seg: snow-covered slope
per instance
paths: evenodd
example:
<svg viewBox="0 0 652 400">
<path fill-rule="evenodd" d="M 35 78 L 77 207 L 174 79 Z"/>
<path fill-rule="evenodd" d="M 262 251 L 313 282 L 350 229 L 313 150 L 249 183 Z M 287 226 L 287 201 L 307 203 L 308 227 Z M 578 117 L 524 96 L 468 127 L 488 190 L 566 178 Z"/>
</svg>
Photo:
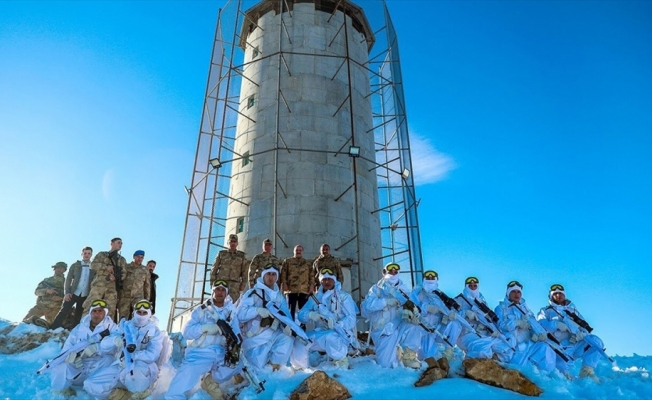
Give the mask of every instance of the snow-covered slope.
<svg viewBox="0 0 652 400">
<path fill-rule="evenodd" d="M 356 358 L 351 361 L 351 370 L 327 369 L 327 373 L 346 386 L 355 399 L 449 399 L 516 399 L 525 397 L 512 392 L 495 388 L 464 378 L 450 378 L 439 381 L 428 387 L 418 388 L 413 386 L 421 372 L 407 369 L 381 369 L 371 358 Z M 618 367 L 614 368 L 607 362 L 601 363 L 596 371 L 602 382 L 597 384 L 587 379 L 568 380 L 557 374 L 550 376 L 540 375 L 533 369 L 526 369 L 521 371 L 545 391 L 540 398 L 547 399 L 652 399 L 652 381 L 649 372 L 652 367 L 652 356 L 635 356 L 629 357 L 615 357 Z M 38 376 L 34 373 L 48 360 L 59 354 L 60 344 L 54 339 L 28 351 L 11 355 L 0 354 L 0 399 L 51 399 L 62 398 L 53 395 L 49 388 L 49 375 Z M 266 391 L 258 395 L 248 386 L 239 395 L 238 399 L 285 399 L 309 375 L 310 371 L 293 373 L 289 367 L 278 372 L 264 371 L 259 377 L 266 380 Z M 175 372 L 172 365 L 165 365 L 151 399 L 161 399 Z M 11 334 L 16 335 L 43 329 L 21 323 Z M 192 399 L 210 399 L 206 392 L 200 391 L 193 395 Z M 76 399 L 91 399 L 83 390 L 79 390 Z M 7 320 L 0 320 L 0 329 L 10 324 Z M 573 371 L 577 374 L 577 365 Z"/>
</svg>

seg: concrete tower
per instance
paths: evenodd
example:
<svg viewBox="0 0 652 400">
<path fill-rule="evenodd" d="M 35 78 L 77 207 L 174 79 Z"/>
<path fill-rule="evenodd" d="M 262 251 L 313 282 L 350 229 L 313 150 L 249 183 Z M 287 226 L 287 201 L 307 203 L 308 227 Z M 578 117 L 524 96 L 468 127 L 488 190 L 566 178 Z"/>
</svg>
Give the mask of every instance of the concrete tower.
<svg viewBox="0 0 652 400">
<path fill-rule="evenodd" d="M 239 247 L 250 259 L 260 252 L 263 239 L 270 238 L 274 243 L 274 253 L 281 259 L 291 256 L 294 245 L 303 244 L 305 258 L 317 257 L 321 243 L 329 243 L 332 254 L 342 262 L 346 288 L 358 301 L 380 277 L 382 265 L 389 261 L 401 263 L 404 281 L 418 283 L 423 270 L 417 219 L 418 200 L 414 187 L 397 37 L 384 3 L 373 3 L 382 8 L 376 22 L 385 24 L 381 29 L 372 30 L 363 10 L 348 0 L 228 0 L 219 12 L 191 183 L 186 189 L 189 197 L 175 294 L 170 311 L 168 331 L 180 330 L 194 308 L 210 295 L 209 276 L 214 259 L 232 233 L 239 235 Z M 375 38 L 373 31 L 385 34 Z"/>
<path fill-rule="evenodd" d="M 345 289 L 362 287 L 363 293 L 378 279 L 381 264 L 374 260 L 381 252 L 380 222 L 377 215 L 371 213 L 378 208 L 378 194 L 374 165 L 362 158 L 349 156 L 350 146 L 358 147 L 362 156 L 374 159 L 374 135 L 369 133 L 372 129 L 369 71 L 365 68 L 374 37 L 362 9 L 345 0 L 340 2 L 336 10 L 334 2 L 310 1 L 288 1 L 264 0 L 245 12 L 245 22 L 240 37 L 240 45 L 245 54 L 234 152 L 245 157 L 232 165 L 229 196 L 236 200 L 229 202 L 226 232 L 240 235 L 240 246 L 250 257 L 260 252 L 262 240 L 272 238 L 277 257 L 290 257 L 294 244 L 303 244 L 307 258 L 318 255 L 321 243 L 330 243 L 332 255 L 353 262 L 352 274 L 345 281 Z"/>
</svg>

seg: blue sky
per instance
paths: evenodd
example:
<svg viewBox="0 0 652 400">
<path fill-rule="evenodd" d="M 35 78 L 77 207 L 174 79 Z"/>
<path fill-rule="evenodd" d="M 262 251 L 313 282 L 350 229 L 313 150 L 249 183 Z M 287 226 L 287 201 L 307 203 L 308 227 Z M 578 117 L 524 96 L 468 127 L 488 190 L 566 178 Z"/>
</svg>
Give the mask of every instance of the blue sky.
<svg viewBox="0 0 652 400">
<path fill-rule="evenodd" d="M 399 36 L 407 106 L 413 145 L 424 264 L 440 273 L 442 287 L 451 295 L 461 291 L 465 276 L 478 275 L 482 290 L 493 307 L 503 297 L 505 283 L 515 278 L 525 284 L 524 296 L 534 310 L 546 304 L 549 284 L 561 282 L 613 354 L 652 354 L 650 311 L 652 300 L 646 294 L 650 280 L 652 229 L 652 137 L 652 4 L 648 2 L 390 1 L 388 5 Z M 187 199 L 183 186 L 189 185 L 217 11 L 223 2 L 0 2 L 0 198 L 1 251 L 5 276 L 0 285 L 0 316 L 18 322 L 34 303 L 33 289 L 56 261 L 73 262 L 85 244 L 106 251 L 111 237 L 122 236 L 127 260 L 137 248 L 159 262 L 159 314 L 166 321 L 169 301 L 174 292 Z M 381 3 L 361 0 L 359 4 L 369 10 Z"/>
</svg>

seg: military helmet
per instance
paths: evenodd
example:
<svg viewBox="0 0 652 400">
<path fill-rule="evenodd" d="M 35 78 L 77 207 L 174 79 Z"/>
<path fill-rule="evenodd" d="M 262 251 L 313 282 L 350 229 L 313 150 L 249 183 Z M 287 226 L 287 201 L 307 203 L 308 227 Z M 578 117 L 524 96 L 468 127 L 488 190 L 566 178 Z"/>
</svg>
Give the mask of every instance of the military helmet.
<svg viewBox="0 0 652 400">
<path fill-rule="evenodd" d="M 57 262 L 56 264 L 51 267 L 54 269 L 59 268 L 63 268 L 65 272 L 67 269 L 67 264 L 64 262 Z"/>
</svg>

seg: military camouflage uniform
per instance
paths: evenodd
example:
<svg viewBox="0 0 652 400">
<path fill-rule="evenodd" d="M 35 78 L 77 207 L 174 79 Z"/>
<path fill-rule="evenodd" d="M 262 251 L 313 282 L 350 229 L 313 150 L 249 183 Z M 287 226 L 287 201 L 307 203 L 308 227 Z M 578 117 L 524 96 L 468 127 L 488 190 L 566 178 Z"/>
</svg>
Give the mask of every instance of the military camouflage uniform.
<svg viewBox="0 0 652 400">
<path fill-rule="evenodd" d="M 44 316 L 48 324 L 51 324 L 56 316 L 62 304 L 64 292 L 65 275 L 56 276 L 56 275 L 45 279 L 39 283 L 35 291 L 35 295 L 38 296 L 36 305 L 29 310 L 22 322 L 31 322 L 32 317 L 39 317 Z M 53 289 L 58 292 L 55 294 L 48 294 L 46 290 Z"/>
<path fill-rule="evenodd" d="M 143 299 L 149 299 L 151 287 L 151 279 L 150 274 L 146 266 L 142 264 L 138 265 L 131 261 L 126 267 L 124 274 L 123 290 L 118 293 L 118 302 L 119 318 L 131 319 L 132 315 L 132 309 L 136 302 Z"/>
<path fill-rule="evenodd" d="M 240 297 L 240 285 L 245 285 L 247 281 L 247 277 L 248 269 L 246 257 L 244 252 L 237 250 L 234 253 L 229 250 L 221 250 L 218 254 L 212 267 L 210 280 L 211 284 L 219 279 L 226 280 L 229 284 L 229 294 L 234 302 Z"/>
<path fill-rule="evenodd" d="M 109 257 L 109 251 L 104 251 L 97 254 L 94 258 L 91 264 L 91 269 L 96 272 L 91 285 L 89 294 L 83 306 L 85 315 L 88 311 L 93 300 L 102 299 L 106 301 L 109 309 L 109 316 L 114 317 L 117 309 L 118 295 L 116 287 L 117 281 L 108 281 L 109 273 L 106 268 L 113 265 Z M 117 253 L 117 258 L 116 267 L 121 268 L 123 282 L 126 274 L 126 259 Z"/>
<path fill-rule="evenodd" d="M 310 261 L 302 257 L 293 257 L 283 260 L 280 278 L 281 285 L 284 291 L 287 284 L 288 293 L 286 292 L 287 301 L 293 318 L 294 318 L 297 308 L 301 309 L 308 300 L 314 286 L 313 268 Z"/>
<path fill-rule="evenodd" d="M 260 277 L 263 269 L 266 265 L 271 264 L 278 265 L 278 260 L 275 255 L 271 254 L 260 253 L 253 258 L 249 267 L 249 287 L 252 288 L 256 285 L 256 279 Z"/>
<path fill-rule="evenodd" d="M 327 256 L 322 255 L 318 256 L 315 260 L 313 264 L 313 270 L 315 282 L 315 287 L 319 287 L 319 272 L 324 268 L 331 268 L 337 277 L 337 281 L 343 284 L 344 280 L 343 277 L 342 268 L 338 260 L 330 254 L 326 255 Z"/>
</svg>

